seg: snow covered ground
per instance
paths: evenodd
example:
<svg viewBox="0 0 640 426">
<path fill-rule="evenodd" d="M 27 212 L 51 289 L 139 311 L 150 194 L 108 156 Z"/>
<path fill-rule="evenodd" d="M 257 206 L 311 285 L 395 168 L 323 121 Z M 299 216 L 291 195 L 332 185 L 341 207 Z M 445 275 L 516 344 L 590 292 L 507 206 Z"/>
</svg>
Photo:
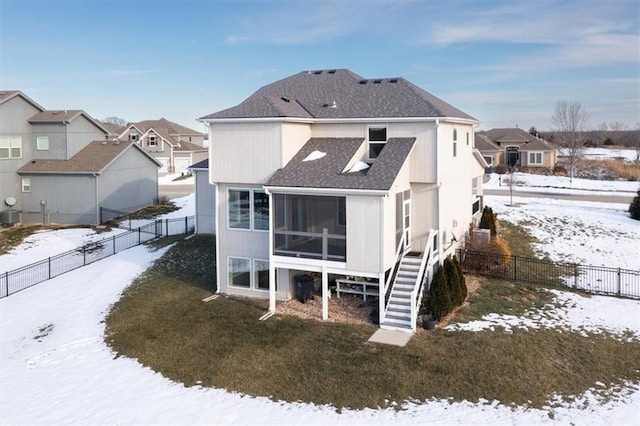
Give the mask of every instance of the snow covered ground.
<svg viewBox="0 0 640 426">
<path fill-rule="evenodd" d="M 635 149 L 623 148 L 613 148 L 595 147 L 593 148 L 586 148 L 582 154 L 585 159 L 591 159 L 596 160 L 616 158 L 621 158 L 628 162 L 634 162 L 637 158 L 637 152 Z M 568 154 L 561 149 L 559 151 L 559 155 L 564 155 Z"/>
<path fill-rule="evenodd" d="M 571 403 L 553 402 L 553 408 L 539 409 L 505 406 L 494 401 L 454 403 L 446 400 L 430 400 L 421 404 L 401 402 L 403 410 L 385 409 L 343 410 L 340 414 L 330 407 L 301 403 L 285 403 L 228 392 L 222 389 L 188 388 L 171 381 L 130 359 L 116 358 L 103 341 L 105 315 L 131 281 L 164 253 L 140 246 L 48 281 L 30 289 L 0 300 L 0 424 L 205 424 L 423 424 L 427 423 L 456 424 L 478 423 L 483 424 L 632 424 L 640 415 L 640 384 L 629 384 L 629 390 L 602 404 L 594 393 L 601 383 Z M 626 206 L 612 204 L 558 201 L 538 198 L 517 199 L 518 207 L 508 206 L 508 197 L 485 197 L 502 219 L 523 223 L 537 220 L 539 250 L 564 260 L 572 256 L 590 264 L 625 265 L 638 269 L 640 226 L 625 215 Z M 567 328 L 590 330 L 604 329 L 619 334 L 628 329 L 640 339 L 639 302 L 600 296 L 586 298 L 563 292 L 555 292 L 563 306 L 547 313 L 532 311 L 521 318 L 493 315 L 463 326 L 469 329 L 493 327 L 539 327 L 552 322 Z M 44 245 L 51 251 L 69 242 L 46 240 L 46 233 L 39 233 L 16 250 L 27 264 L 40 259 L 41 253 L 34 248 Z M 192 195 L 179 201 L 184 208 L 172 214 L 178 217 L 194 214 Z M 581 228 L 597 228 L 593 233 L 584 233 Z M 76 242 L 92 236 L 75 236 Z M 560 225 L 568 232 L 557 231 Z M 631 247 L 624 251 L 619 246 Z"/>
</svg>

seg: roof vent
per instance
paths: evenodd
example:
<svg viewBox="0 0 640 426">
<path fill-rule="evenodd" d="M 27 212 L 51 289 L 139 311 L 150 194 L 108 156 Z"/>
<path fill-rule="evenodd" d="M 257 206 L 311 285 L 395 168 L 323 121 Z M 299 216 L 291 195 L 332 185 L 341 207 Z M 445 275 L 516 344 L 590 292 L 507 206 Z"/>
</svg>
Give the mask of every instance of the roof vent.
<svg viewBox="0 0 640 426">
<path fill-rule="evenodd" d="M 288 98 L 283 96 L 284 97 L 279 98 L 283 101 L 289 103 L 290 101 Z"/>
<path fill-rule="evenodd" d="M 373 83 L 375 84 L 379 84 L 383 81 L 381 80 L 374 80 Z"/>
<path fill-rule="evenodd" d="M 337 106 L 335 99 L 334 102 L 333 100 L 330 106 L 330 108 L 336 108 Z"/>
<path fill-rule="evenodd" d="M 360 79 L 359 84 L 361 84 L 363 85 L 367 83 L 367 80 L 361 80 Z"/>
<path fill-rule="evenodd" d="M 336 72 L 336 70 L 330 70 L 326 72 L 328 72 L 328 74 L 335 74 Z"/>
<path fill-rule="evenodd" d="M 390 79 L 389 82 L 392 83 L 397 83 L 398 81 L 398 79 Z"/>
<path fill-rule="evenodd" d="M 314 74 L 318 75 L 322 73 L 322 70 L 317 70 L 319 71 L 314 71 Z"/>
</svg>

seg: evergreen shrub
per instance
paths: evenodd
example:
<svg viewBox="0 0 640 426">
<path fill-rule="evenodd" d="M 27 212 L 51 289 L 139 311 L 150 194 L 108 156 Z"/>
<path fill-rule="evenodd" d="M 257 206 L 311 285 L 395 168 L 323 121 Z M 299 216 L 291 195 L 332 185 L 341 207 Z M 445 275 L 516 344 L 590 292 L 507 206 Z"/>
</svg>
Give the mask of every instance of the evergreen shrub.
<svg viewBox="0 0 640 426">
<path fill-rule="evenodd" d="M 632 201 L 630 205 L 628 210 L 630 214 L 632 219 L 639 220 L 640 220 L 640 188 L 637 192 L 637 194 Z"/>
</svg>

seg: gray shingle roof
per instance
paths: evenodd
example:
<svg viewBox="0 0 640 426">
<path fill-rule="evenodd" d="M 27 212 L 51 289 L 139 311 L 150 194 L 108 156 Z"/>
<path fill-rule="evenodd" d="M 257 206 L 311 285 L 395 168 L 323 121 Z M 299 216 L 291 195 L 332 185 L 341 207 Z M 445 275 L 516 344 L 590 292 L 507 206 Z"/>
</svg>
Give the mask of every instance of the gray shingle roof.
<svg viewBox="0 0 640 426">
<path fill-rule="evenodd" d="M 364 142 L 364 138 L 311 138 L 298 152 L 285 167 L 276 171 L 265 186 L 327 188 L 346 189 L 389 190 L 392 185 L 411 151 L 415 142 L 415 138 L 390 138 L 376 160 L 369 169 L 361 172 L 346 173 L 342 172 Z M 322 158 L 310 161 L 302 161 L 314 151 L 326 153 Z"/>
<path fill-rule="evenodd" d="M 501 148 L 484 134 L 480 133 L 475 133 L 475 147 L 482 152 L 496 152 L 501 150 Z"/>
<path fill-rule="evenodd" d="M 520 149 L 527 150 L 538 150 L 543 151 L 556 149 L 553 145 L 543 139 L 539 139 L 520 128 L 497 128 L 478 133 L 486 136 L 486 137 L 495 143 L 500 143 L 500 144 L 512 142 L 525 143 L 525 145 Z"/>
<path fill-rule="evenodd" d="M 210 160 L 207 159 L 203 160 L 190 166 L 189 165 L 189 169 L 200 170 L 204 170 L 209 168 L 209 161 Z"/>
<path fill-rule="evenodd" d="M 31 117 L 28 121 L 32 123 L 41 122 L 61 122 L 70 121 L 81 115 L 84 112 L 81 110 L 47 110 L 39 113 Z"/>
<path fill-rule="evenodd" d="M 319 71 L 307 71 L 299 73 L 262 87 L 239 105 L 200 118 L 203 119 L 287 117 L 317 119 L 346 118 L 442 117 L 454 117 L 475 120 L 475 119 L 403 78 L 365 79 L 346 69 Z"/>
<path fill-rule="evenodd" d="M 205 136 L 205 134 L 170 121 L 164 118 L 161 118 L 157 120 L 146 120 L 135 123 L 129 123 L 129 125 L 133 124 L 140 130 L 144 133 L 150 129 L 165 129 L 169 135 L 184 135 L 201 136 Z"/>
<path fill-rule="evenodd" d="M 71 158 L 68 160 L 54 160 L 50 159 L 42 160 L 32 160 L 20 168 L 16 173 L 50 173 L 73 174 L 82 174 L 99 173 L 128 148 L 138 149 L 152 161 L 157 162 L 144 151 L 132 142 L 124 141 L 93 141 Z"/>
</svg>

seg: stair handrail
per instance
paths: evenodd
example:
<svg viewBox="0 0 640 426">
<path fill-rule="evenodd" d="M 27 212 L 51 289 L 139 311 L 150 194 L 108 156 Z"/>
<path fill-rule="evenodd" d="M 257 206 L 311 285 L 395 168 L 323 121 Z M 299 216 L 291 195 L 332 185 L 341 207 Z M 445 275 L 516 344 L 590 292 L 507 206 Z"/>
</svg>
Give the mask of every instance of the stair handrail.
<svg viewBox="0 0 640 426">
<path fill-rule="evenodd" d="M 411 301 L 410 309 L 412 330 L 415 331 L 416 327 L 416 322 L 419 306 L 422 300 L 425 277 L 426 264 L 431 264 L 433 256 L 434 246 L 433 241 L 436 236 L 437 238 L 437 231 L 431 229 L 431 230 L 427 239 L 427 246 L 423 252 L 419 270 L 414 287 L 411 293 L 410 301 Z"/>
<path fill-rule="evenodd" d="M 406 234 L 405 232 L 402 232 L 402 236 L 397 247 L 396 252 L 394 258 L 395 260 L 394 265 L 389 275 L 385 281 L 383 291 L 384 299 L 382 304 L 379 308 L 380 316 L 379 321 L 381 325 L 385 319 L 388 308 L 389 302 L 387 295 L 390 285 L 393 281 L 399 267 L 404 252 L 403 248 L 405 244 Z"/>
</svg>

